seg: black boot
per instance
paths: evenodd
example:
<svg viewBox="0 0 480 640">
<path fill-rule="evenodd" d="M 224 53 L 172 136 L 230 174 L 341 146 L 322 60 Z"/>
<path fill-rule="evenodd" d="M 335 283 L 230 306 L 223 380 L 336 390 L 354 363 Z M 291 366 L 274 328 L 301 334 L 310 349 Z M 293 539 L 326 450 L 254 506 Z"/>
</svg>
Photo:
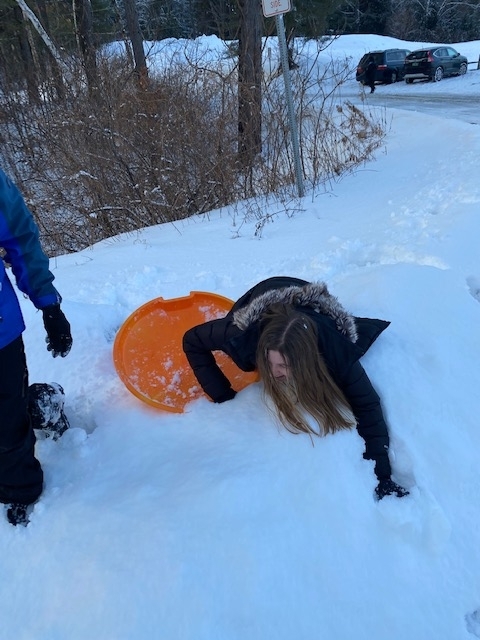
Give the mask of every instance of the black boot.
<svg viewBox="0 0 480 640">
<path fill-rule="evenodd" d="M 27 526 L 29 522 L 29 510 L 30 505 L 28 505 L 17 503 L 12 503 L 7 506 L 7 516 L 8 522 L 14 526 L 20 525 Z"/>
<path fill-rule="evenodd" d="M 46 384 L 44 383 L 36 383 L 29 386 L 29 405 L 28 409 L 31 419 L 33 428 L 44 432 L 48 438 L 51 436 L 56 441 L 69 427 L 69 422 L 63 410 L 65 397 L 63 388 L 57 383 Z"/>
</svg>

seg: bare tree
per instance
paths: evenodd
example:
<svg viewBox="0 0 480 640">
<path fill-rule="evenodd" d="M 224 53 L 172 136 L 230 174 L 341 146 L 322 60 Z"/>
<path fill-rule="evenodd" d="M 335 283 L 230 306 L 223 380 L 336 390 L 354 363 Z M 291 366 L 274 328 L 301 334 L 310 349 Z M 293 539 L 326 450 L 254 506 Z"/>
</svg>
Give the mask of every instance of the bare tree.
<svg viewBox="0 0 480 640">
<path fill-rule="evenodd" d="M 89 91 L 93 94 L 98 90 L 98 80 L 96 56 L 96 51 L 94 43 L 91 0 L 73 0 L 73 10 L 75 21 L 77 38 L 79 46 L 83 59 L 86 78 Z"/>
<path fill-rule="evenodd" d="M 262 24 L 261 5 L 258 0 L 239 0 L 240 17 L 239 38 L 238 100 L 238 128 L 239 134 L 238 149 L 243 166 L 247 168 L 251 167 L 255 156 L 261 152 L 261 85 L 262 75 L 261 52 L 261 28 Z"/>
<path fill-rule="evenodd" d="M 18 6 L 14 8 L 13 13 L 18 24 L 17 32 L 20 58 L 22 70 L 22 74 L 25 80 L 28 98 L 30 103 L 36 104 L 40 104 L 40 93 L 38 83 L 38 60 L 33 54 L 31 43 L 32 38 L 28 28 L 28 24 Z"/>
<path fill-rule="evenodd" d="M 135 70 L 138 75 L 141 86 L 145 86 L 148 82 L 148 73 L 145 55 L 143 45 L 143 36 L 141 30 L 137 8 L 135 0 L 123 0 L 125 12 L 125 18 L 128 35 L 131 41 L 135 63 Z"/>
<path fill-rule="evenodd" d="M 388 34 L 400 38 L 409 40 L 446 41 L 444 42 L 460 41 L 475 38 L 477 33 L 480 20 L 480 0 L 392 0 L 392 15 L 388 25 Z"/>
<path fill-rule="evenodd" d="M 16 2 L 21 9 L 24 15 L 30 22 L 40 36 L 58 65 L 64 73 L 68 73 L 68 68 L 57 48 L 43 27 L 41 23 L 33 11 L 28 6 L 24 0 L 16 0 Z"/>
</svg>

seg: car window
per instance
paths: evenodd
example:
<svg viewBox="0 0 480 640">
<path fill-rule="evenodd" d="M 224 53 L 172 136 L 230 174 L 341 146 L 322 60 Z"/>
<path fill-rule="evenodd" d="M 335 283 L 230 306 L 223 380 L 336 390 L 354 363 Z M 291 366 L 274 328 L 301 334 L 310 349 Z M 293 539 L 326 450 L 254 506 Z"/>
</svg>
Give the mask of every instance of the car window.
<svg viewBox="0 0 480 640">
<path fill-rule="evenodd" d="M 424 50 L 418 50 L 420 51 L 415 51 L 409 54 L 408 57 L 409 60 L 420 60 L 426 58 L 428 54 L 428 52 Z"/>
<path fill-rule="evenodd" d="M 370 56 L 373 56 L 376 65 L 381 65 L 385 63 L 396 64 L 403 64 L 406 56 L 412 53 L 408 50 L 400 50 L 396 51 L 389 51 L 369 52 L 363 55 L 359 62 L 358 66 L 363 67 L 367 67 Z M 421 56 L 425 56 L 426 54 L 424 51 Z"/>
<path fill-rule="evenodd" d="M 437 57 L 444 57 L 447 55 L 446 50 L 445 48 L 441 48 L 434 51 L 434 56 Z"/>
<path fill-rule="evenodd" d="M 452 48 L 448 47 L 447 49 L 446 47 L 446 51 L 449 57 L 455 57 L 457 54 L 456 50 L 455 50 Z"/>
<path fill-rule="evenodd" d="M 402 62 L 404 57 L 404 53 L 403 55 L 402 52 L 388 52 L 386 56 L 387 61 L 390 62 Z"/>
<path fill-rule="evenodd" d="M 369 61 L 370 56 L 373 56 L 374 60 L 376 64 L 381 64 L 383 60 L 383 54 L 381 53 L 377 53 L 369 52 L 362 57 L 359 64 L 361 66 L 366 67 Z"/>
</svg>

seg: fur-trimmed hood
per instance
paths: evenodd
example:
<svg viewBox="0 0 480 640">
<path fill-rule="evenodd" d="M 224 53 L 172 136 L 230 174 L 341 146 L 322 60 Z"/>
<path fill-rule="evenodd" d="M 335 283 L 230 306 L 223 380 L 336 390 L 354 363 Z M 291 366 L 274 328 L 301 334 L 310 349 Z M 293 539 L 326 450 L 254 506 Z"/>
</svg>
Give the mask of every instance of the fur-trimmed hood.
<svg viewBox="0 0 480 640">
<path fill-rule="evenodd" d="M 333 319 L 339 332 L 347 337 L 354 343 L 358 341 L 358 334 L 354 316 L 344 309 L 336 297 L 329 293 L 327 286 L 324 282 L 311 282 L 303 286 L 295 285 L 282 288 L 269 290 L 254 298 L 247 304 L 233 313 L 233 324 L 242 330 L 246 330 L 249 326 L 258 321 L 267 308 L 276 303 L 290 304 L 297 307 L 308 307 Z"/>
</svg>

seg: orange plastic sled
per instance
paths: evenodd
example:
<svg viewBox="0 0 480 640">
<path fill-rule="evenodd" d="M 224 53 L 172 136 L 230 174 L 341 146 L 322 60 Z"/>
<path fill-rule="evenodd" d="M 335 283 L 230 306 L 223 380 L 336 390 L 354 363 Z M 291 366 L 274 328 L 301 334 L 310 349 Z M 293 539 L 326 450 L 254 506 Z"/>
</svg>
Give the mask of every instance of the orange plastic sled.
<svg viewBox="0 0 480 640">
<path fill-rule="evenodd" d="M 191 369 L 182 348 L 182 339 L 186 330 L 198 324 L 224 316 L 233 307 L 233 302 L 227 298 L 213 293 L 196 291 L 185 297 L 169 299 L 157 298 L 143 305 L 130 315 L 120 328 L 115 339 L 113 351 L 114 365 L 120 378 L 131 393 L 144 402 L 154 407 L 171 412 L 182 413 L 188 403 L 204 394 Z M 218 364 L 237 391 L 258 380 L 258 374 L 242 372 L 223 352 L 217 351 L 213 353 Z"/>
</svg>

